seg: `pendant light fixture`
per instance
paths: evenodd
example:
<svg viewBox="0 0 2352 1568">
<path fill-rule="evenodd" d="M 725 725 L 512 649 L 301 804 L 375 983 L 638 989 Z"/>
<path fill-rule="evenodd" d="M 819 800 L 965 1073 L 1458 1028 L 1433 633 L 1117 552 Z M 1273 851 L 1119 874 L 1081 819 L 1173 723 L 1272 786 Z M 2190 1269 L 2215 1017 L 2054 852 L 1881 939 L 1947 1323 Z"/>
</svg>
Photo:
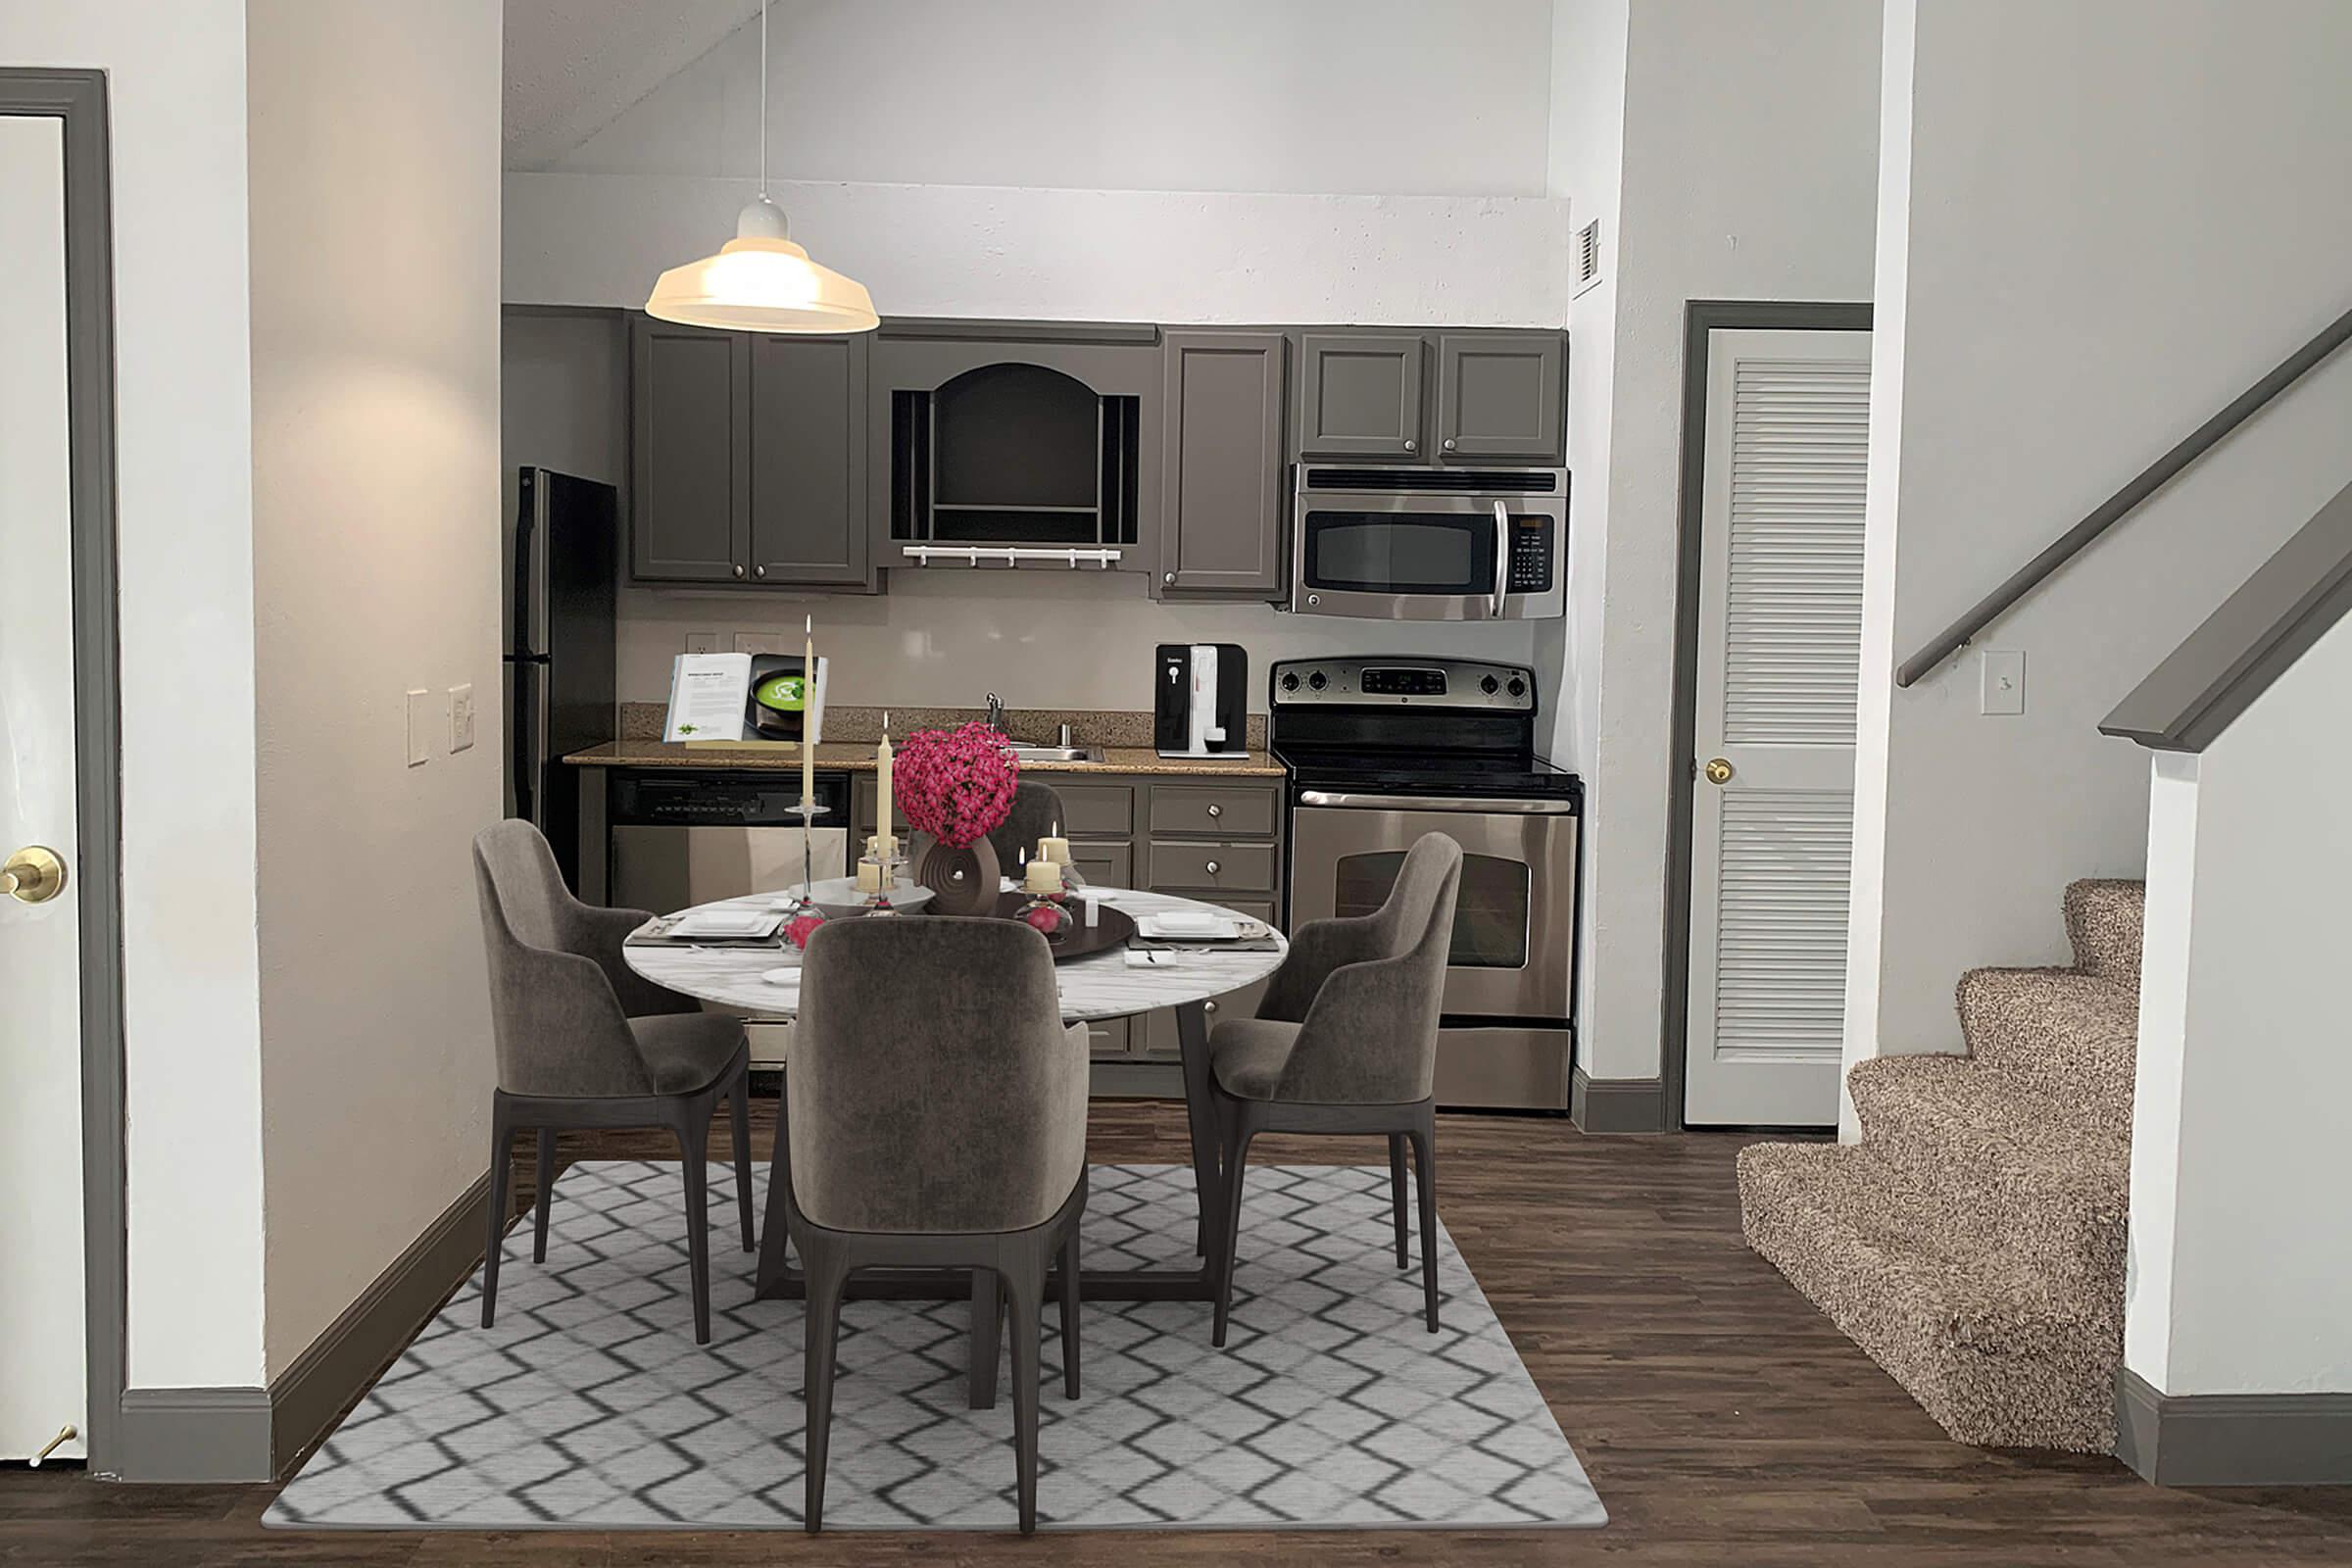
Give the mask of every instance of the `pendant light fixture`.
<svg viewBox="0 0 2352 1568">
<path fill-rule="evenodd" d="M 879 321 L 866 289 L 857 281 L 809 260 L 805 249 L 790 239 L 786 217 L 767 195 L 767 0 L 760 7 L 760 189 L 758 198 L 740 211 L 737 235 L 716 254 L 662 272 L 645 305 L 646 312 L 657 318 L 698 326 L 777 333 L 848 333 L 875 329 Z"/>
</svg>

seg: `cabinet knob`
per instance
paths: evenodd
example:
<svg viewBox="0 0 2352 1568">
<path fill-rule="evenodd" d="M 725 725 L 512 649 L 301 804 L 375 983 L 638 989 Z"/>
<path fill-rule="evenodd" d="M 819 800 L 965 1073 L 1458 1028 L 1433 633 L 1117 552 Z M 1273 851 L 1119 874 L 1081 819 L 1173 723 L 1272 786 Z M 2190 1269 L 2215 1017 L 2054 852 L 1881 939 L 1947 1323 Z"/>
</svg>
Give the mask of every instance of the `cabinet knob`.
<svg viewBox="0 0 2352 1568">
<path fill-rule="evenodd" d="M 1205 1013 L 1215 1013 L 1218 1009 L 1218 1003 L 1213 1000 L 1203 1003 L 1203 1009 Z"/>
<path fill-rule="evenodd" d="M 1442 445 L 1444 450 L 1450 452 L 1456 450 L 1456 441 L 1452 438 L 1447 438 L 1443 441 Z"/>
<path fill-rule="evenodd" d="M 743 564 L 737 564 L 732 568 L 734 576 L 739 579 L 743 578 L 746 574 L 746 569 Z"/>
<path fill-rule="evenodd" d="M 1177 580 L 1177 574 L 1173 571 L 1163 574 L 1163 584 L 1168 585 L 1174 585 Z"/>
<path fill-rule="evenodd" d="M 1212 803 L 1206 807 L 1206 814 L 1212 818 L 1222 817 L 1222 805 Z"/>
<path fill-rule="evenodd" d="M 1204 868 L 1207 873 L 1213 876 L 1219 872 L 1220 868 L 1219 862 L 1214 859 L 1208 859 L 1205 863 Z"/>
<path fill-rule="evenodd" d="M 1409 453 L 1417 451 L 1417 441 L 1412 438 L 1405 438 L 1402 442 L 1403 450 Z"/>
<path fill-rule="evenodd" d="M 762 564 L 754 568 L 754 573 L 757 577 L 763 578 L 767 575 L 767 568 Z"/>
</svg>

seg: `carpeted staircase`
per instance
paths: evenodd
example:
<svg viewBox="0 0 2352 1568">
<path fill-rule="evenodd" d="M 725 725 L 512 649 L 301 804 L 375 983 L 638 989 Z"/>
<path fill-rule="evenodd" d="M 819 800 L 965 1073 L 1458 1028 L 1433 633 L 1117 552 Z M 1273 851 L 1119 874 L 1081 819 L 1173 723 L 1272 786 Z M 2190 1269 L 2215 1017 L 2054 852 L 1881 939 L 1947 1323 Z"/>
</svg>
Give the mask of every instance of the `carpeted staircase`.
<svg viewBox="0 0 2352 1568">
<path fill-rule="evenodd" d="M 2064 910 L 2077 963 L 2069 969 L 1977 969 L 1961 977 L 1956 998 L 1969 1054 L 1887 1056 L 1860 1062 L 1846 1076 L 1863 1134 L 1856 1146 L 1757 1144 L 1740 1153 L 1739 1175 L 1745 1238 L 1962 1443 L 2109 1452 L 2114 1445 L 2113 1373 L 2121 1355 L 2129 1155 L 2143 902 L 2140 882 L 2080 881 L 2067 888 Z"/>
</svg>

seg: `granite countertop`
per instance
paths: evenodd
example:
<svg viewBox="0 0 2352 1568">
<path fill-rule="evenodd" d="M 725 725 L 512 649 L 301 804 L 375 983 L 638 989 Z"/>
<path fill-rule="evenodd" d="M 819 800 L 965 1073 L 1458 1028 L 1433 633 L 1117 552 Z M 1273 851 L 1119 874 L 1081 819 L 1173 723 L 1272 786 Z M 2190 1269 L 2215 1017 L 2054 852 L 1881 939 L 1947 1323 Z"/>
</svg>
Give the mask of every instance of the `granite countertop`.
<svg viewBox="0 0 2352 1568">
<path fill-rule="evenodd" d="M 713 746 L 694 747 L 653 739 L 630 739 L 608 742 L 567 755 L 563 760 L 580 766 L 635 766 L 785 770 L 797 771 L 802 765 L 798 749 Z M 1102 763 L 1029 760 L 1019 763 L 1022 773 L 1251 777 L 1280 778 L 1285 770 L 1260 749 L 1240 760 L 1160 758 L 1152 747 L 1103 747 Z M 827 742 L 816 746 L 816 767 L 831 771 L 871 772 L 875 766 L 873 744 L 864 742 Z"/>
</svg>

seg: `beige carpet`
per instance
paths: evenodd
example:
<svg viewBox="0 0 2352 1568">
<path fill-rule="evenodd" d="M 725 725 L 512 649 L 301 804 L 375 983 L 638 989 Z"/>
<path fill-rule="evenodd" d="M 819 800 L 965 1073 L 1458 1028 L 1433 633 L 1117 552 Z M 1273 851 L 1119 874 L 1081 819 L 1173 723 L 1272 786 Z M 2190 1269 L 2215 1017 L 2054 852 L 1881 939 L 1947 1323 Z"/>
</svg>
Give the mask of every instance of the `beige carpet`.
<svg viewBox="0 0 2352 1568">
<path fill-rule="evenodd" d="M 2064 910 L 2077 960 L 2073 969 L 1979 969 L 1962 976 L 1956 998 L 1969 1054 L 1882 1057 L 1856 1064 L 1846 1079 L 1864 1136 L 1857 1146 L 1757 1145 L 1740 1153 L 1739 1175 L 1745 1237 L 1960 1442 L 2106 1452 L 2114 1447 L 2113 1372 L 2121 1356 L 2128 1172 L 2143 894 L 2140 882 L 2080 881 L 2067 888 Z"/>
</svg>

